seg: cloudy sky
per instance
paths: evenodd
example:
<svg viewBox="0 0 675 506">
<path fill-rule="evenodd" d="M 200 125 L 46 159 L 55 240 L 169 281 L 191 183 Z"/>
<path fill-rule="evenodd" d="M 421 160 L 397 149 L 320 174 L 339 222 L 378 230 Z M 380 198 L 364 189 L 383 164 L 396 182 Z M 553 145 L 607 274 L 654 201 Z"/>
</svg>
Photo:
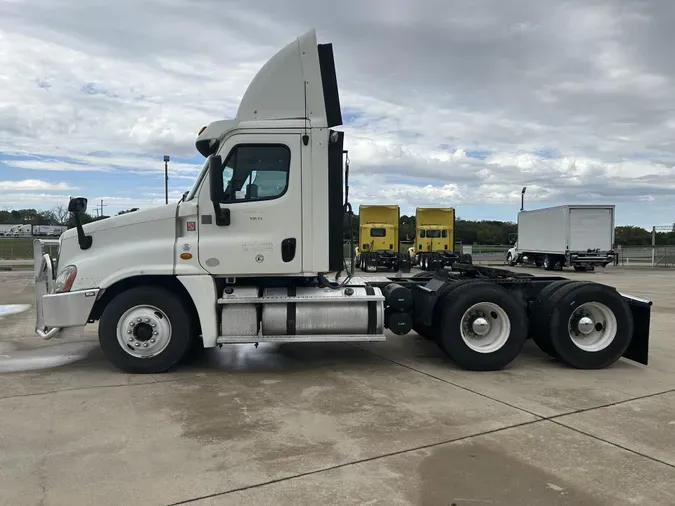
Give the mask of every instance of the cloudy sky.
<svg viewBox="0 0 675 506">
<path fill-rule="evenodd" d="M 566 203 L 614 203 L 619 224 L 660 225 L 675 222 L 675 34 L 674 0 L 567 0 L 365 0 L 245 0 L 3 0 L 0 4 L 0 207 L 55 207 L 74 194 L 105 202 L 105 213 L 163 203 L 163 154 L 171 155 L 170 198 L 175 201 L 190 186 L 204 159 L 193 148 L 198 129 L 211 121 L 234 117 L 239 99 L 258 68 L 279 49 L 309 28 L 316 27 L 320 42 L 333 42 L 352 169 L 351 203 L 398 203 L 407 214 L 417 206 L 454 206 L 462 218 L 515 220 L 522 186 L 528 186 L 525 205 L 529 208 Z"/>
</svg>

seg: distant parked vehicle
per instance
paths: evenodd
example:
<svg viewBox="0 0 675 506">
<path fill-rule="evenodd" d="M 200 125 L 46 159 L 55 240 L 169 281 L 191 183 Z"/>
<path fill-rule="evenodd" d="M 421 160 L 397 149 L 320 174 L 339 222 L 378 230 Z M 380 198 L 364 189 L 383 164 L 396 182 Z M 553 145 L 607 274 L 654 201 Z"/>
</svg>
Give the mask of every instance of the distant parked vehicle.
<svg viewBox="0 0 675 506">
<path fill-rule="evenodd" d="M 533 264 L 548 270 L 561 269 L 566 266 L 571 266 L 578 271 L 593 271 L 596 265 L 604 267 L 614 261 L 613 245 L 614 241 L 615 205 L 565 205 L 528 211 L 519 211 L 517 242 L 506 254 L 506 263 L 511 266 L 524 263 Z"/>
<path fill-rule="evenodd" d="M 34 225 L 32 228 L 32 235 L 40 237 L 59 237 L 68 227 L 57 225 L 59 226 L 47 225 Z"/>
</svg>

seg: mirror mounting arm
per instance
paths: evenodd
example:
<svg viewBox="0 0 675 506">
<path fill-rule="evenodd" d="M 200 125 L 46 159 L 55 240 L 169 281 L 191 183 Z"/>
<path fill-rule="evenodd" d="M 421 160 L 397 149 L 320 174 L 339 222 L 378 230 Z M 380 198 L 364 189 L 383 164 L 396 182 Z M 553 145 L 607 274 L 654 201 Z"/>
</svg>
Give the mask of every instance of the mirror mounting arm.
<svg viewBox="0 0 675 506">
<path fill-rule="evenodd" d="M 86 212 L 87 206 L 87 199 L 83 197 L 76 197 L 69 200 L 68 211 L 73 214 L 74 219 L 77 231 L 78 241 L 81 250 L 87 250 L 92 246 L 93 240 L 92 236 L 85 235 L 82 224 L 81 213 Z"/>
<path fill-rule="evenodd" d="M 213 201 L 214 212 L 215 216 L 215 222 L 217 226 L 230 226 L 230 212 L 229 208 L 224 208 L 226 209 L 221 208 L 220 203 L 216 201 Z"/>
<path fill-rule="evenodd" d="M 92 236 L 88 235 L 85 235 L 82 225 L 81 218 L 79 213 L 73 213 L 77 231 L 78 239 L 78 243 L 81 250 L 87 250 L 92 246 L 93 240 Z"/>
</svg>

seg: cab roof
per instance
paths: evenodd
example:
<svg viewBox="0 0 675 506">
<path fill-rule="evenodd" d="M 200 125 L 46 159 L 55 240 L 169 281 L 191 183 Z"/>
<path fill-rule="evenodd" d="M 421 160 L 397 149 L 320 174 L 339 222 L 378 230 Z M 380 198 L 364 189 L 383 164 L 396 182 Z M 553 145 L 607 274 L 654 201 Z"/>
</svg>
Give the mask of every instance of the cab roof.
<svg viewBox="0 0 675 506">
<path fill-rule="evenodd" d="M 211 154 L 224 135 L 242 123 L 274 121 L 303 120 L 311 128 L 331 128 L 342 124 L 342 118 L 332 44 L 317 44 L 316 31 L 312 29 L 279 51 L 264 64 L 252 80 L 242 98 L 235 119 L 215 121 L 200 131 L 196 143 L 197 150 L 204 156 Z"/>
</svg>

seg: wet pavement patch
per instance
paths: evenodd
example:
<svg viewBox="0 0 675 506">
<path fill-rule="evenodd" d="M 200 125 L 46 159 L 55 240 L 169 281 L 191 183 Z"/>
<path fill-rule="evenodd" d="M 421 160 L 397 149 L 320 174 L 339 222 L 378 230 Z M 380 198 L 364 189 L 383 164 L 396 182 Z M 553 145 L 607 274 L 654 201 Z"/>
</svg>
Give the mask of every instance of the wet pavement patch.
<svg viewBox="0 0 675 506">
<path fill-rule="evenodd" d="M 3 317 L 27 311 L 31 306 L 28 304 L 8 304 L 4 305 L 0 305 L 0 319 L 4 318 Z"/>
<path fill-rule="evenodd" d="M 57 367 L 62 366 L 85 359 L 91 351 L 98 347 L 98 343 L 90 341 L 85 342 L 74 342 L 58 344 L 50 346 L 46 346 L 31 350 L 11 350 L 6 347 L 0 349 L 0 373 L 30 371 Z"/>
</svg>

